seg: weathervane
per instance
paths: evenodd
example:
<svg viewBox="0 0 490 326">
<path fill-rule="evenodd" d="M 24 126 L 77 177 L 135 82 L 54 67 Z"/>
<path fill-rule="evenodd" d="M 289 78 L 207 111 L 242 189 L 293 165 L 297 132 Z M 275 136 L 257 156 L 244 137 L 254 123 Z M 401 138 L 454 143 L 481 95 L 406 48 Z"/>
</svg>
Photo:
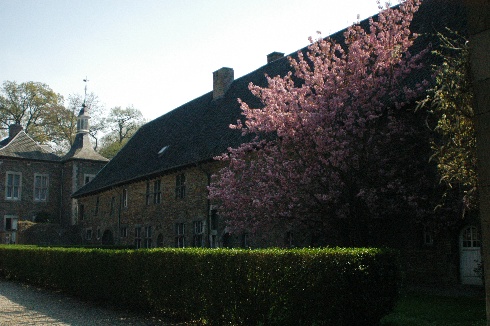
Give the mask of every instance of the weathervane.
<svg viewBox="0 0 490 326">
<path fill-rule="evenodd" d="M 86 107 L 86 102 L 85 104 L 87 97 L 87 82 L 89 81 L 87 75 L 85 79 L 83 79 L 83 80 L 85 84 L 84 90 L 85 92 L 84 100 L 82 106 L 85 107 Z"/>
<path fill-rule="evenodd" d="M 84 79 L 83 80 L 85 83 L 85 99 L 87 95 L 87 82 L 89 81 L 87 77 Z"/>
</svg>

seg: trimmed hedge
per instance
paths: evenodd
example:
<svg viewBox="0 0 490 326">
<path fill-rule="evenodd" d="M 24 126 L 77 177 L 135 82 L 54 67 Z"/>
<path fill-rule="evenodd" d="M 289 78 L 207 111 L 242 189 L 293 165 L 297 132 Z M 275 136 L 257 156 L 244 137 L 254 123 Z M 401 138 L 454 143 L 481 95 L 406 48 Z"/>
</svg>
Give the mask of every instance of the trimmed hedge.
<svg viewBox="0 0 490 326">
<path fill-rule="evenodd" d="M 57 248 L 46 248 L 27 246 L 0 245 L 0 269 L 7 278 L 52 288 L 93 301 L 101 301 L 136 310 L 158 314 L 178 320 L 197 320 L 214 325 L 376 325 L 382 317 L 393 309 L 398 293 L 399 271 L 396 252 L 383 249 L 356 249 L 340 248 L 284 250 L 280 249 L 250 250 L 220 249 L 172 249 L 124 250 Z"/>
</svg>

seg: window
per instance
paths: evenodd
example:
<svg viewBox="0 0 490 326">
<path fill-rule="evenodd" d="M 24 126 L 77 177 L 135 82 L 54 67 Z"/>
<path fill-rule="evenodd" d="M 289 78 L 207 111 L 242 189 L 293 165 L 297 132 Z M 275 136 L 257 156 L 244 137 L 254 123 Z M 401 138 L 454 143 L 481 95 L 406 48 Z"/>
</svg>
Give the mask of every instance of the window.
<svg viewBox="0 0 490 326">
<path fill-rule="evenodd" d="M 101 230 L 102 229 L 98 228 L 97 227 L 96 234 L 97 239 L 100 239 L 101 237 Z"/>
<path fill-rule="evenodd" d="M 477 228 L 475 227 L 468 227 L 463 231 L 462 238 L 462 247 L 465 248 L 480 247 L 481 243 L 480 242 L 480 234 Z"/>
<path fill-rule="evenodd" d="M 292 231 L 288 231 L 286 234 L 285 239 L 285 246 L 288 248 L 293 248 L 294 246 L 294 235 Z"/>
<path fill-rule="evenodd" d="M 141 248 L 141 227 L 137 226 L 139 227 L 135 227 L 135 248 L 137 249 Z"/>
<path fill-rule="evenodd" d="M 35 174 L 34 177 L 34 200 L 37 201 L 45 201 L 47 200 L 48 190 L 48 175 L 44 174 Z"/>
<path fill-rule="evenodd" d="M 84 206 L 85 205 L 81 204 L 78 207 L 78 214 L 79 220 L 83 220 L 84 218 Z"/>
<path fill-rule="evenodd" d="M 7 172 L 6 179 L 6 199 L 9 200 L 19 200 L 21 195 L 21 173 L 13 172 Z"/>
<path fill-rule="evenodd" d="M 185 246 L 185 224 L 183 223 L 176 223 L 175 226 L 176 242 L 175 246 L 178 248 L 184 248 Z"/>
<path fill-rule="evenodd" d="M 183 199 L 185 196 L 185 174 L 180 174 L 176 176 L 176 186 L 175 191 L 176 199 Z"/>
<path fill-rule="evenodd" d="M 211 218 L 210 216 L 211 222 L 211 230 L 217 230 L 218 228 L 218 218 L 217 211 L 216 209 L 212 209 L 211 212 Z"/>
<path fill-rule="evenodd" d="M 121 227 L 120 229 L 120 233 L 121 237 L 127 237 L 128 233 L 127 231 L 127 227 Z"/>
<path fill-rule="evenodd" d="M 144 247 L 147 248 L 151 248 L 152 246 L 152 228 L 151 226 L 147 226 L 146 228 L 145 226 L 145 234 Z"/>
<path fill-rule="evenodd" d="M 146 205 L 150 205 L 151 200 L 150 185 L 150 181 L 147 181 L 146 186 Z"/>
<path fill-rule="evenodd" d="M 153 200 L 154 204 L 159 204 L 161 201 L 161 180 L 155 180 L 153 186 Z"/>
<path fill-rule="evenodd" d="M 85 231 L 85 239 L 87 240 L 91 240 L 92 238 L 92 230 L 91 228 L 87 228 Z"/>
<path fill-rule="evenodd" d="M 127 208 L 128 206 L 128 191 L 127 189 L 123 189 L 122 197 L 123 197 L 122 199 L 123 203 L 123 207 Z"/>
<path fill-rule="evenodd" d="M 95 176 L 94 174 L 84 174 L 84 185 L 90 182 Z"/>
<path fill-rule="evenodd" d="M 114 215 L 115 207 L 115 198 L 116 197 L 112 196 L 110 204 L 110 214 L 111 216 Z"/>
<path fill-rule="evenodd" d="M 157 238 L 157 247 L 163 247 L 163 234 L 160 233 Z"/>
<path fill-rule="evenodd" d="M 242 236 L 242 247 L 247 248 L 249 248 L 250 247 L 249 242 L 249 235 L 248 233 L 244 233 Z"/>
<path fill-rule="evenodd" d="M 96 200 L 94 211 L 94 216 L 97 216 L 98 214 L 100 201 L 100 197 L 98 196 L 97 195 Z"/>
<path fill-rule="evenodd" d="M 194 223 L 194 227 L 193 246 L 196 247 L 204 247 L 204 225 L 203 221 L 195 221 Z"/>
<path fill-rule="evenodd" d="M 218 223 L 218 219 L 217 210 L 213 207 L 211 207 L 210 216 L 210 248 L 214 248 L 218 247 L 217 235 Z"/>
<path fill-rule="evenodd" d="M 11 215 L 7 215 L 4 217 L 4 221 L 3 230 L 6 231 L 16 231 L 17 229 L 17 225 L 18 217 L 16 216 Z"/>
</svg>

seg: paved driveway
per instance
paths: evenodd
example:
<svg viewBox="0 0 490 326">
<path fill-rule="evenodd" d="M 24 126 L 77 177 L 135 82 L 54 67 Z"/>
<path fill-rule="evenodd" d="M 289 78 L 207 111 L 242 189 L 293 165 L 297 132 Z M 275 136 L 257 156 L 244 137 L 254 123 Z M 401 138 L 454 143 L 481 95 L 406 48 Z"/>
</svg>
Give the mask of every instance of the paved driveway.
<svg viewBox="0 0 490 326">
<path fill-rule="evenodd" d="M 24 285 L 0 279 L 0 325 L 53 325 L 57 326 L 66 325 L 139 325 L 169 325 L 157 319 L 149 318 L 144 318 L 130 313 L 101 308 L 58 293 L 54 293 L 31 286 Z"/>
</svg>

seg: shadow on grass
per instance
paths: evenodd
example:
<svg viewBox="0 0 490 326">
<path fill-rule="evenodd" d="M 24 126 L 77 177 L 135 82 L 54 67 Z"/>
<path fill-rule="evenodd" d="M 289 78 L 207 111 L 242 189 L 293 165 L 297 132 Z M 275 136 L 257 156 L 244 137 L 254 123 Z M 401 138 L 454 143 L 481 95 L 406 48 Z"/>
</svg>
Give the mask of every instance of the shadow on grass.
<svg viewBox="0 0 490 326">
<path fill-rule="evenodd" d="M 450 290 L 447 294 L 441 291 L 424 291 L 420 290 L 408 290 L 401 295 L 394 312 L 382 319 L 380 325 L 385 326 L 482 326 L 486 325 L 485 298 L 483 291 L 477 291 L 470 289 L 471 296 L 464 292 L 456 293 Z"/>
</svg>

